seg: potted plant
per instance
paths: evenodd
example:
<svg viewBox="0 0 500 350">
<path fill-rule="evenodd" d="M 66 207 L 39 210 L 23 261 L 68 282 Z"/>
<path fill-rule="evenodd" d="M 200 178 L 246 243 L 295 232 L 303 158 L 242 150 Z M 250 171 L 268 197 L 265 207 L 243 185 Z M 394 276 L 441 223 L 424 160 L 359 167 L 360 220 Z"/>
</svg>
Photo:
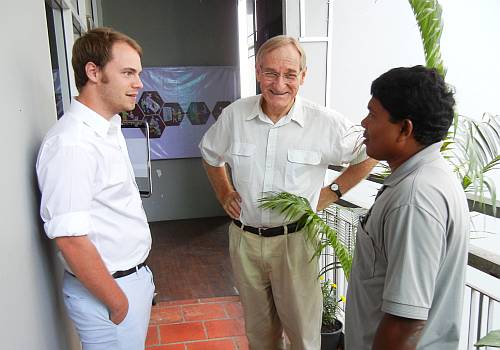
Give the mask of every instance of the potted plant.
<svg viewBox="0 0 500 350">
<path fill-rule="evenodd" d="M 327 279 L 322 275 L 320 277 L 323 302 L 322 324 L 321 329 L 321 350 L 332 350 L 343 349 L 343 336 L 342 329 L 343 325 L 338 317 L 338 313 L 343 311 L 338 303 L 345 302 L 345 296 L 339 296 L 336 284 Z"/>
</svg>

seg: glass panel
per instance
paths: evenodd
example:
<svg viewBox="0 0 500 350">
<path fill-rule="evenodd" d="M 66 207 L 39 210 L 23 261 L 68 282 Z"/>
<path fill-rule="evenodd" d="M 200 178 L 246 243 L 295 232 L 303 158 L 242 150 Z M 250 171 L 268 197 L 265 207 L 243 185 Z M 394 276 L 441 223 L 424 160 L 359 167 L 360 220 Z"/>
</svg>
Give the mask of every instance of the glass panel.
<svg viewBox="0 0 500 350">
<path fill-rule="evenodd" d="M 69 106 L 70 100 L 70 92 L 67 63 L 67 58 L 65 48 L 65 41 L 62 9 L 57 3 L 53 2 L 51 3 L 45 3 L 46 16 L 52 67 L 53 80 L 54 84 L 55 100 L 58 120 L 63 114 L 65 109 Z"/>
<path fill-rule="evenodd" d="M 308 68 L 305 81 L 300 90 L 300 95 L 322 105 L 326 104 L 325 94 L 326 92 L 326 68 L 327 44 L 323 42 L 312 42 L 308 43 L 301 43 L 306 53 L 307 61 L 307 66 Z"/>
<path fill-rule="evenodd" d="M 78 14 L 79 14 L 79 11 L 78 0 L 71 0 L 71 2 L 70 0 L 71 4 Z"/>
<path fill-rule="evenodd" d="M 87 30 L 89 30 L 95 27 L 96 20 L 97 20 L 94 16 L 94 9 L 93 4 L 94 6 L 94 1 L 92 0 L 85 0 L 85 10 L 86 12 L 84 16 L 86 25 L 87 25 Z"/>
<path fill-rule="evenodd" d="M 73 34 L 75 42 L 81 35 L 82 33 L 82 31 L 78 21 L 74 16 L 73 19 Z"/>
<path fill-rule="evenodd" d="M 305 37 L 326 37 L 328 28 L 328 0 L 304 0 L 305 14 Z"/>
<path fill-rule="evenodd" d="M 90 16 L 90 18 L 93 18 L 93 13 L 92 0 L 85 0 L 86 12 L 86 17 Z"/>
</svg>

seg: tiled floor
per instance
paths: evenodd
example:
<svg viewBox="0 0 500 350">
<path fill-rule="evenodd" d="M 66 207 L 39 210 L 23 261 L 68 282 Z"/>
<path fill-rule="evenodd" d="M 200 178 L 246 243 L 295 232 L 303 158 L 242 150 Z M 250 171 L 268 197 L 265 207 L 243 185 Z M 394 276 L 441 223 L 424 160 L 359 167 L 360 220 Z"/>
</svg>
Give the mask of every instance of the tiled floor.
<svg viewBox="0 0 500 350">
<path fill-rule="evenodd" d="M 213 218 L 192 219 L 156 222 L 150 223 L 153 240 L 152 250 L 148 259 L 148 264 L 152 269 L 154 276 L 158 301 L 168 301 L 201 298 L 206 298 L 237 295 L 229 256 L 228 227 L 231 220 L 227 217 L 215 217 Z"/>
<path fill-rule="evenodd" d="M 232 296 L 176 301 L 165 301 L 153 306 L 146 344 L 146 349 L 151 350 L 248 350 L 248 345 L 244 329 L 243 312 L 238 296 Z"/>
</svg>

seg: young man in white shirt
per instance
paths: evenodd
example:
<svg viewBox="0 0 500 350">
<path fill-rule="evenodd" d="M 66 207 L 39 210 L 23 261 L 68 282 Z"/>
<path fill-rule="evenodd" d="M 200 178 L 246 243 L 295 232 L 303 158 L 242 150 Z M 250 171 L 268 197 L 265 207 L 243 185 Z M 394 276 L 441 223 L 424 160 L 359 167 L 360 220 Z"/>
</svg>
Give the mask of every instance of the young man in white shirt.
<svg viewBox="0 0 500 350">
<path fill-rule="evenodd" d="M 151 248 L 151 236 L 122 133 L 119 112 L 133 110 L 138 91 L 143 86 L 140 79 L 142 50 L 134 40 L 109 28 L 98 28 L 89 31 L 76 41 L 73 48 L 72 62 L 79 94 L 73 101 L 69 109 L 47 134 L 40 149 L 36 168 L 42 196 L 41 214 L 47 236 L 55 241 L 66 270 L 63 283 L 63 294 L 68 313 L 76 327 L 84 350 L 135 350 L 144 349 L 154 287 L 151 271 L 144 263 Z"/>
<path fill-rule="evenodd" d="M 294 350 L 318 350 L 320 346 L 320 334 L 322 303 L 321 291 L 317 276 L 319 271 L 317 259 L 312 259 L 313 249 L 306 241 L 303 229 L 295 222 L 291 222 L 278 213 L 260 209 L 258 199 L 276 192 L 287 191 L 307 198 L 313 207 L 321 209 L 336 200 L 369 173 L 376 162 L 357 152 L 359 138 L 352 128 L 352 124 L 338 113 L 301 98 L 297 94 L 307 72 L 305 52 L 296 39 L 284 35 L 269 39 L 259 50 L 256 61 L 256 76 L 263 94 L 238 100 L 224 109 L 217 121 L 203 137 L 200 147 L 208 177 L 222 206 L 233 221 L 229 229 L 231 262 L 244 310 L 246 332 L 251 350 L 274 350 L 283 348 L 282 334 L 284 329 Z M 332 186 L 322 187 L 328 164 L 351 164 Z M 226 162 L 231 167 L 232 183 L 225 168 Z"/>
</svg>

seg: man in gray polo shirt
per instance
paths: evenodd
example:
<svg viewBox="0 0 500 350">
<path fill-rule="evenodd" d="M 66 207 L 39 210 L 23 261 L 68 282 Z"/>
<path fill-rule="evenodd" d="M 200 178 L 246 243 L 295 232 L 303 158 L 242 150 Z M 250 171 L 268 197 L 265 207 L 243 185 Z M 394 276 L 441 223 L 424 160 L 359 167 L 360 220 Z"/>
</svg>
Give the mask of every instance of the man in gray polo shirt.
<svg viewBox="0 0 500 350">
<path fill-rule="evenodd" d="M 459 182 L 440 152 L 441 141 L 445 137 L 453 119 L 454 97 L 437 71 L 420 66 L 410 68 L 395 68 L 383 74 L 372 83 L 371 91 L 372 97 L 368 105 L 369 114 L 362 122 L 365 132 L 366 153 L 373 158 L 387 161 L 393 173 L 385 180 L 372 208 L 360 222 L 346 305 L 346 350 L 381 349 L 397 349 L 456 350 L 458 347 L 467 255 L 469 213 L 465 196 Z"/>
</svg>

